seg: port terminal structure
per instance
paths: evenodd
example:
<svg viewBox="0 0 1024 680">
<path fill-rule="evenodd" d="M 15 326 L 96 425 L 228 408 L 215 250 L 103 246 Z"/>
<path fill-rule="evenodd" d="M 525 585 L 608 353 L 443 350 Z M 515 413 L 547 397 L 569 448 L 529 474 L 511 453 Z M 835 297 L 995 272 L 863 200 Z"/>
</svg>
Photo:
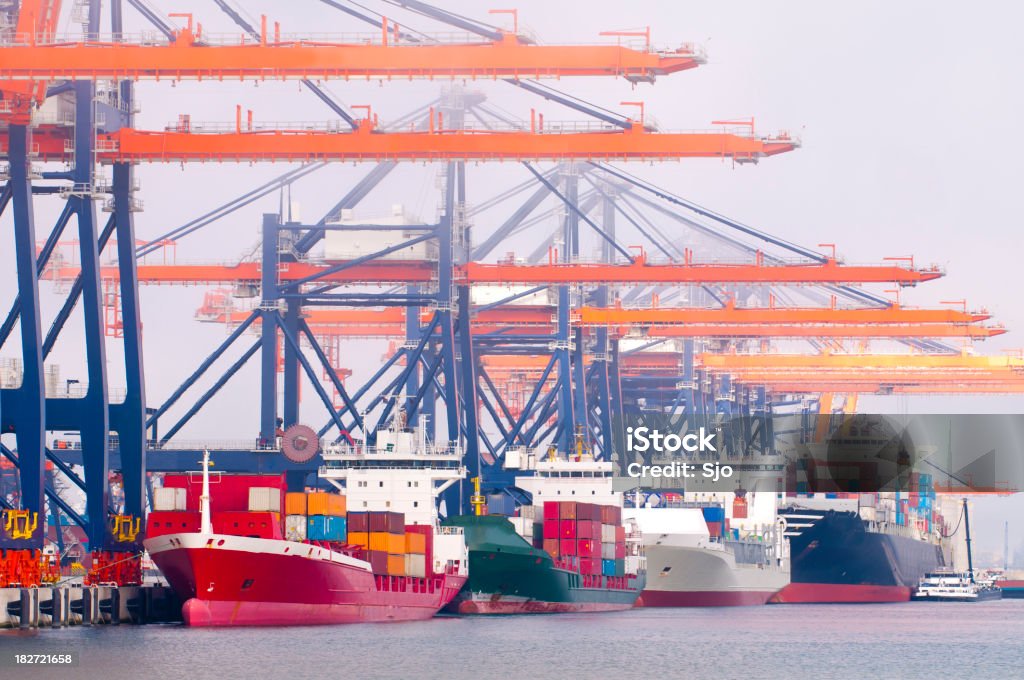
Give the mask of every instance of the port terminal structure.
<svg viewBox="0 0 1024 680">
<path fill-rule="evenodd" d="M 832 252 L 800 246 L 691 202 L 626 170 L 623 162 L 717 158 L 748 166 L 798 150 L 801 141 L 789 133 L 758 134 L 752 121 L 717 121 L 711 130 L 663 132 L 639 105 L 631 116 L 592 105 L 548 84 L 552 78 L 623 78 L 644 87 L 705 65 L 703 50 L 691 45 L 658 50 L 647 31 L 610 32 L 599 45 L 541 45 L 511 20 L 511 30 L 412 0 L 381 0 L 379 15 L 342 0 L 323 3 L 367 31 L 360 37 L 287 34 L 271 19 L 250 20 L 227 0 L 214 1 L 239 29 L 230 36 L 209 34 L 193 16 L 163 17 L 139 0 L 75 0 L 0 2 L 0 213 L 11 214 L 18 294 L 0 321 L 0 347 L 19 358 L 20 380 L 0 390 L 3 478 L 15 480 L 17 492 L 0 496 L 4 575 L 18 573 L 21 585 L 51 581 L 43 553 L 48 527 L 77 526 L 90 548 L 87 583 L 137 584 L 149 473 L 195 469 L 202 448 L 212 448 L 220 471 L 283 472 L 300 488 L 318 467 L 318 456 L 301 462 L 285 454 L 299 420 L 300 386 L 308 383 L 325 411 L 317 437 L 354 436 L 372 445 L 376 431 L 396 418 L 429 423 L 428 437 L 460 448 L 470 477 L 482 477 L 489 492 L 517 494 L 505 461 L 526 447 L 615 459 L 628 419 L 653 408 L 695 428 L 737 415 L 750 429 L 736 436 L 757 451 L 770 452 L 776 437 L 763 416 L 789 409 L 813 414 L 852 411 L 861 393 L 1021 393 L 1021 359 L 980 356 L 948 343 L 979 341 L 1005 332 L 982 310 L 909 308 L 869 288 L 925 284 L 945 273 L 905 257 L 848 265 Z M 232 122 L 207 124 L 182 114 L 162 130 L 137 129 L 135 83 L 141 80 L 167 82 L 298 81 L 324 104 L 324 123 L 259 125 L 239 107 Z M 154 239 L 137 239 L 134 221 L 142 208 L 134 173 L 139 163 L 290 163 L 280 176 Z M 365 163 L 369 168 L 319 221 L 304 224 L 285 211 L 263 215 L 257 254 L 242 263 L 192 264 L 167 257 L 178 241 L 339 161 Z M 198 320 L 229 325 L 228 336 L 167 395 L 146 395 L 139 290 L 148 285 L 206 285 L 210 290 Z M 360 223 L 344 217 L 406 162 L 425 162 L 441 176 L 438 220 L 394 226 Z M 261 385 L 251 440 L 223 446 L 182 441 L 179 433 L 249 361 L 259 364 Z M 343 104 L 319 84 L 358 78 L 397 88 L 411 78 L 447 82 L 441 96 L 392 122 Z M 76 308 L 82 309 L 87 374 L 78 393 L 51 394 L 46 385 L 46 360 Z M 587 117 L 586 123 L 561 124 L 530 109 L 519 120 L 490 105 L 472 81 L 499 81 Z M 467 194 L 467 174 L 480 162 L 505 162 L 522 168 L 523 183 L 474 203 Z M 390 244 L 355 256 L 329 258 L 317 253 L 333 233 L 392 232 Z M 379 339 L 391 344 L 381 367 L 361 385 L 352 385 L 351 339 Z M 115 396 L 108 384 L 106 343 L 122 342 L 126 390 Z M 523 257 L 501 255 L 504 241 L 544 222 L 552 225 Z M 53 320 L 40 314 L 40 286 L 58 281 L 67 298 Z M 36 231 L 35 201 L 64 201 L 59 218 L 48 232 Z M 448 508 L 467 505 L 470 494 L 455 486 L 445 501 Z M 152 30 L 141 36 L 125 29 L 127 12 Z M 81 30 L 58 33 L 62 10 Z M 487 220 L 487 210 L 514 205 L 505 219 Z M 450 32 L 439 37 L 418 28 L 424 23 Z M 78 229 L 73 240 L 64 238 L 73 217 Z M 482 236 L 474 224 L 499 223 Z M 84 493 L 84 511 L 70 499 Z M 56 442 L 55 431 L 76 436 Z"/>
</svg>

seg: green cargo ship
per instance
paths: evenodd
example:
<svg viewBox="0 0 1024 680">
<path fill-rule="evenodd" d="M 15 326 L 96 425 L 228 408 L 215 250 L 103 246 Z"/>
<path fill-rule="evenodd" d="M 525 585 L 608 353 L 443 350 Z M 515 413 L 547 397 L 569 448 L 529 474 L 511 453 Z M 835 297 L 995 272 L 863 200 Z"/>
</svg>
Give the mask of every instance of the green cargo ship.
<svg viewBox="0 0 1024 680">
<path fill-rule="evenodd" d="M 609 576 L 580 573 L 578 561 L 569 557 L 557 559 L 548 552 L 533 546 L 517 533 L 512 523 L 504 516 L 464 515 L 450 518 L 444 521 L 445 526 L 462 527 L 469 552 L 469 577 L 465 585 L 446 610 L 461 614 L 510 614 L 609 611 L 624 610 L 633 607 L 645 585 L 645 573 Z"/>
</svg>

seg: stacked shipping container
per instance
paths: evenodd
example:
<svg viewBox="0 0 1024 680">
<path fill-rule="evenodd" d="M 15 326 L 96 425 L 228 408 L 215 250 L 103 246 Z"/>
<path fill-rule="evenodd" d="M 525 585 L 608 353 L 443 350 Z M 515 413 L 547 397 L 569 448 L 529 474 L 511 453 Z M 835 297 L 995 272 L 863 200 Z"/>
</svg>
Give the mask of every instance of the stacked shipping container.
<svg viewBox="0 0 1024 680">
<path fill-rule="evenodd" d="M 619 507 L 567 501 L 546 501 L 543 507 L 542 546 L 556 561 L 575 566 L 582 575 L 605 576 L 625 576 L 625 530 L 621 525 L 621 511 Z"/>
</svg>

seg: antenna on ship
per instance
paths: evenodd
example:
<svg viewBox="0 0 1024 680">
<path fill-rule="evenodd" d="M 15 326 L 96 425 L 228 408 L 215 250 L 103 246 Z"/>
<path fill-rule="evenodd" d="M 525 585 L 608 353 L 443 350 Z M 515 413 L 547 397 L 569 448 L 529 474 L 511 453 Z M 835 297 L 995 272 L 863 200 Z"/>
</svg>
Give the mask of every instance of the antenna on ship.
<svg viewBox="0 0 1024 680">
<path fill-rule="evenodd" d="M 213 533 L 211 520 L 210 503 L 209 466 L 211 466 L 209 450 L 205 449 L 203 454 L 202 465 L 202 492 L 200 498 L 201 526 L 200 533 L 205 534 L 209 534 Z"/>
</svg>

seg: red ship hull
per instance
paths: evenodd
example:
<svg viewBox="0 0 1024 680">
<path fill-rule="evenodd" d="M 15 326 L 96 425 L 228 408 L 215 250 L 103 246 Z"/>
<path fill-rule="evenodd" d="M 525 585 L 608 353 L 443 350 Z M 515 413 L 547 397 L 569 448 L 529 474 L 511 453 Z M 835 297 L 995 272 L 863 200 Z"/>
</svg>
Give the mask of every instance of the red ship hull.
<svg viewBox="0 0 1024 680">
<path fill-rule="evenodd" d="M 766 604 L 776 591 L 670 591 L 644 590 L 637 604 L 638 607 L 710 607 L 733 606 L 758 606 Z"/>
<path fill-rule="evenodd" d="M 910 600 L 911 588 L 903 586 L 895 586 L 844 584 L 791 583 L 773 596 L 769 602 L 779 604 L 840 603 L 875 603 L 906 602 Z"/>
<path fill-rule="evenodd" d="M 454 598 L 466 581 L 463 575 L 447 574 L 424 578 L 373 575 L 367 563 L 326 548 L 295 542 L 224 535 L 191 533 L 165 535 L 145 541 L 147 550 L 178 596 L 184 601 L 183 614 L 186 626 L 269 626 L 312 625 L 421 620 L 431 618 Z"/>
</svg>

